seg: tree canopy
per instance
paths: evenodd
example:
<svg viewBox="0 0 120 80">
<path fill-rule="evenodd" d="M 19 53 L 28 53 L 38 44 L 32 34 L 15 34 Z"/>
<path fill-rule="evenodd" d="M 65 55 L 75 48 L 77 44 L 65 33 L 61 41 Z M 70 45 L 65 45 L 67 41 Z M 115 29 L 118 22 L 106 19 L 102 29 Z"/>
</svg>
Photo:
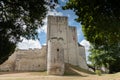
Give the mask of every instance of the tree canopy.
<svg viewBox="0 0 120 80">
<path fill-rule="evenodd" d="M 111 61 L 107 59 L 109 58 L 112 60 L 112 58 L 113 58 L 116 59 L 120 59 L 120 57 L 113 57 L 115 55 L 120 53 L 115 51 L 118 51 L 120 49 L 119 44 L 120 46 L 120 8 L 120 1 L 118 0 L 69 0 L 63 8 L 64 9 L 69 9 L 73 10 L 78 17 L 77 19 L 76 17 L 76 21 L 80 22 L 82 24 L 82 28 L 85 36 L 87 40 L 91 43 L 92 47 L 91 54 L 91 58 L 92 58 L 98 62 L 98 65 L 102 63 L 103 63 L 104 60 L 103 59 L 100 61 L 96 60 L 98 59 L 100 60 L 101 56 L 102 55 L 108 58 L 104 58 L 106 60 Z M 116 46 L 116 48 L 114 47 L 112 46 Z M 114 63 L 112 66 L 115 65 Z M 104 66 L 106 64 L 105 62 Z M 106 52 L 108 53 L 105 53 Z M 110 63 L 109 64 L 110 66 Z"/>
<path fill-rule="evenodd" d="M 20 40 L 21 42 L 21 37 L 23 37 L 29 39 L 36 39 L 37 37 L 37 30 L 39 26 L 40 28 L 43 24 L 43 21 L 42 21 L 45 17 L 49 8 L 54 8 L 55 4 L 53 4 L 53 1 L 57 2 L 57 0 L 0 0 L 0 64 L 2 64 L 14 51 L 16 47 L 16 45 Z"/>
<path fill-rule="evenodd" d="M 107 34 L 109 37 L 110 35 L 109 40 L 114 41 L 113 38 L 113 37 L 120 40 L 120 33 L 119 35 L 120 29 L 119 27 L 120 23 L 120 11 L 119 9 L 120 5 L 120 1 L 118 0 L 95 0 L 97 1 L 93 0 L 92 1 L 90 0 L 69 0 L 66 4 L 66 6 L 62 8 L 65 9 L 72 9 L 78 17 L 79 18 L 75 19 L 83 25 L 83 30 L 85 35 L 87 39 L 88 40 L 93 43 L 95 43 L 94 41 L 95 39 L 93 38 L 99 39 L 97 38 L 102 38 L 102 39 L 106 37 L 102 36 L 103 34 Z M 97 42 L 96 45 L 98 42 L 97 40 Z M 101 42 L 100 40 L 99 42 Z M 103 40 L 102 42 L 104 42 Z"/>
</svg>

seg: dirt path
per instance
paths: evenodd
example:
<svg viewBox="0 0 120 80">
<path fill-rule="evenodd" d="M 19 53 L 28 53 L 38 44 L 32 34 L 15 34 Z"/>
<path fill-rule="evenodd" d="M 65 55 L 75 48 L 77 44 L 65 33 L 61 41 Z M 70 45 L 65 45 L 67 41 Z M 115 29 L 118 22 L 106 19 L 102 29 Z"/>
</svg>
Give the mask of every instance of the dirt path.
<svg viewBox="0 0 120 80">
<path fill-rule="evenodd" d="M 100 76 L 94 75 L 87 75 L 83 77 L 81 76 L 48 76 L 44 74 L 46 73 L 36 72 L 25 72 L 21 73 L 0 73 L 0 80 L 120 80 L 120 73 L 116 74 L 104 75 Z"/>
</svg>

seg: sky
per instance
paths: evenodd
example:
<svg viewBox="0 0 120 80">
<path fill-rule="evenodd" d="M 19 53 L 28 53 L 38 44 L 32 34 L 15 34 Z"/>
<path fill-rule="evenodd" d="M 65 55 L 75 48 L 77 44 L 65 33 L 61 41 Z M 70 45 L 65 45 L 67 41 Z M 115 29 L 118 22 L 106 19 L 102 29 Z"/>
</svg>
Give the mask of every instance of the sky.
<svg viewBox="0 0 120 80">
<path fill-rule="evenodd" d="M 89 41 L 85 40 L 85 39 L 84 35 L 82 31 L 82 27 L 81 24 L 75 21 L 75 17 L 76 19 L 77 17 L 73 11 L 71 10 L 62 10 L 61 6 L 62 8 L 63 4 L 64 6 L 67 0 L 59 0 L 59 4 L 60 5 L 56 6 L 56 10 L 50 11 L 49 10 L 47 15 L 48 17 L 48 15 L 61 16 L 67 16 L 68 18 L 68 25 L 71 26 L 75 26 L 77 29 L 77 33 L 78 41 L 81 45 L 85 46 L 86 54 L 87 57 L 89 53 L 88 50 L 90 45 Z M 21 49 L 27 49 L 32 48 L 32 49 L 36 48 L 40 48 L 43 46 L 41 45 L 46 45 L 46 41 L 47 27 L 47 17 L 46 18 L 42 21 L 44 21 L 44 25 L 36 31 L 38 31 L 38 36 L 39 40 L 27 40 L 23 38 L 23 41 L 19 43 L 18 44 L 18 48 Z"/>
</svg>

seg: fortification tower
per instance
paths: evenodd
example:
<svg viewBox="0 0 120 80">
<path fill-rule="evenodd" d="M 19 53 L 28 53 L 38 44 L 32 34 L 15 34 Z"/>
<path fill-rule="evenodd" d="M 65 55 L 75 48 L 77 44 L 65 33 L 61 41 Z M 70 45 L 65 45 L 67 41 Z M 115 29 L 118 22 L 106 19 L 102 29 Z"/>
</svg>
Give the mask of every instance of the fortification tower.
<svg viewBox="0 0 120 80">
<path fill-rule="evenodd" d="M 88 70 L 88 65 L 87 67 L 85 52 L 85 48 L 79 44 L 78 45 L 77 36 L 77 31 L 75 27 L 71 26 L 69 28 L 68 23 L 67 17 L 55 16 L 48 16 L 48 20 L 47 35 L 47 46 L 45 46 L 41 49 L 35 50 L 23 50 L 15 51 L 15 53 L 2 65 L 0 65 L 0 70 L 7 71 L 14 71 L 12 70 L 19 71 L 33 71 L 46 70 L 46 66 L 47 68 L 48 74 L 59 75 L 63 75 L 64 73 L 64 64 L 67 63 L 77 66 L 78 66 L 84 69 Z M 32 55 L 34 56 L 31 56 Z"/>
<path fill-rule="evenodd" d="M 63 44 L 65 51 L 64 49 L 64 54 L 68 55 L 67 54 L 67 46 L 68 48 L 67 43 L 67 32 L 68 24 L 67 17 L 62 17 L 64 16 L 60 17 L 62 16 L 48 16 L 48 21 L 47 34 L 47 42 L 54 37 L 60 38 L 64 38 L 63 39 L 64 46 Z"/>
<path fill-rule="evenodd" d="M 51 75 L 63 75 L 64 73 L 64 52 L 63 43 L 63 39 L 61 38 L 57 38 L 55 37 L 51 39 L 48 41 L 48 52 L 47 63 L 48 61 L 47 68 L 47 73 Z"/>
<path fill-rule="evenodd" d="M 67 27 L 68 29 L 67 24 L 67 17 L 53 16 L 48 16 L 48 21 L 47 34 L 48 54 L 47 62 L 48 62 L 47 68 L 48 74 L 52 74 L 61 75 L 64 73 L 64 55 L 67 55 L 67 49 L 68 51 L 67 46 L 68 48 L 67 41 Z"/>
<path fill-rule="evenodd" d="M 48 74 L 54 74 L 59 75 L 57 74 L 62 75 L 64 72 L 64 63 L 68 63 L 73 65 L 82 67 L 83 68 L 87 69 L 86 61 L 84 57 L 84 60 L 83 58 L 85 55 L 84 48 L 83 50 L 82 46 L 78 46 L 77 36 L 77 32 L 75 27 L 71 26 L 69 28 L 68 23 L 68 18 L 63 16 L 48 16 L 48 20 L 47 33 L 47 49 L 48 47 L 47 52 L 48 56 L 47 61 L 48 63 L 47 68 Z M 58 65 L 59 64 L 61 65 Z"/>
</svg>

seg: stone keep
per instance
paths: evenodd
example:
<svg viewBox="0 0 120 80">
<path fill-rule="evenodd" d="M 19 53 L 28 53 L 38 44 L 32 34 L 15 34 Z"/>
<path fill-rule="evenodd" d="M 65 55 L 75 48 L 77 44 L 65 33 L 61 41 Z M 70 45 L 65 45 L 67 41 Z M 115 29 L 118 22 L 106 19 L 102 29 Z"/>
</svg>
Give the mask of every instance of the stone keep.
<svg viewBox="0 0 120 80">
<path fill-rule="evenodd" d="M 64 54 L 67 53 L 67 39 L 66 30 L 67 26 L 66 28 L 67 24 L 67 17 L 62 17 L 64 18 L 58 17 L 56 17 L 48 16 L 48 20 L 47 35 L 48 51 L 47 55 L 48 53 L 47 64 L 48 64 L 47 67 L 48 74 L 53 75 L 53 74 L 56 75 L 63 75 L 64 73 Z"/>
<path fill-rule="evenodd" d="M 48 44 L 47 42 L 48 47 L 47 45 L 48 49 L 48 65 L 50 65 L 46 67 L 48 67 L 48 71 L 50 71 L 50 68 L 51 70 L 52 68 L 51 73 L 55 73 L 57 74 L 59 73 L 63 73 L 65 72 L 61 72 L 56 73 L 56 70 L 58 69 L 55 69 L 59 67 L 58 66 L 64 69 L 64 67 L 59 65 L 56 65 L 56 63 L 49 60 L 56 58 L 55 59 L 57 58 L 56 54 L 58 53 L 56 51 L 60 48 L 57 46 L 60 46 L 64 52 L 65 53 L 61 53 L 61 55 L 64 54 L 64 61 L 65 62 L 61 61 L 63 65 L 65 63 L 63 62 L 68 63 L 74 65 L 79 66 L 85 69 L 88 69 L 86 62 L 84 47 L 83 48 L 80 44 L 79 46 L 77 40 L 77 35 L 76 28 L 71 26 L 69 28 L 68 23 L 68 19 L 67 17 L 55 16 L 48 16 L 48 20 L 47 35 L 47 40 Z M 62 40 L 62 46 L 58 43 L 61 42 L 57 39 L 61 38 Z M 63 71 L 65 70 L 60 70 Z M 50 75 L 50 72 L 48 72 L 49 73 Z M 55 40 L 56 38 L 56 42 Z"/>
<path fill-rule="evenodd" d="M 67 17 L 53 16 L 48 16 L 48 20 L 47 35 L 47 45 L 42 47 L 41 49 L 37 49 L 31 50 L 33 49 L 23 50 L 17 50 L 10 56 L 8 60 L 1 65 L 0 66 L 0 71 L 43 71 L 47 69 L 48 67 L 48 73 L 51 74 L 62 75 L 64 72 L 64 63 L 68 63 L 73 65 L 78 66 L 84 69 L 88 69 L 86 61 L 85 50 L 85 48 L 79 44 L 78 45 L 77 39 L 77 35 L 76 28 L 72 26 L 68 26 Z M 53 57 L 54 58 L 50 58 L 51 54 Z M 53 63 L 53 64 L 50 63 L 54 62 Z M 53 71 L 52 72 L 52 73 L 49 72 Z M 48 56 L 48 60 L 47 58 Z"/>
</svg>

